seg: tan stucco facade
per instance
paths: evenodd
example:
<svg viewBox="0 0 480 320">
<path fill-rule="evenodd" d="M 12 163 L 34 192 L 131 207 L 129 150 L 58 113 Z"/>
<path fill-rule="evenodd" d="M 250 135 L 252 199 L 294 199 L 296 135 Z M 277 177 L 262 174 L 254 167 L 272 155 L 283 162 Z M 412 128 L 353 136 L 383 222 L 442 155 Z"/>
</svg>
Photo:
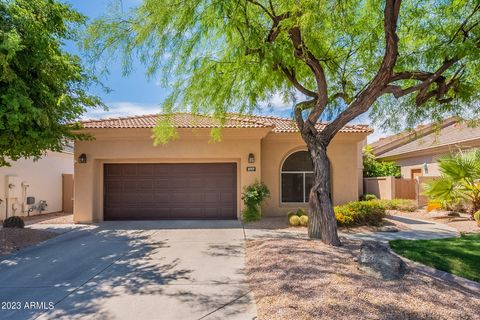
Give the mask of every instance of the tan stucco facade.
<svg viewBox="0 0 480 320">
<path fill-rule="evenodd" d="M 264 216 L 283 215 L 286 211 L 303 206 L 298 204 L 281 204 L 280 199 L 280 168 L 285 157 L 297 150 L 305 150 L 306 148 L 298 133 L 272 133 L 270 128 L 234 128 L 222 130 L 222 142 L 210 142 L 210 129 L 178 129 L 179 139 L 162 146 L 153 146 L 151 129 L 90 129 L 84 131 L 93 135 L 95 140 L 75 142 L 75 160 L 83 153 L 87 155 L 87 163 L 75 163 L 75 182 L 74 221 L 80 223 L 89 223 L 103 220 L 103 165 L 107 163 L 206 163 L 225 162 L 237 164 L 237 211 L 239 216 L 243 207 L 240 195 L 243 187 L 261 179 L 271 190 L 271 198 L 266 201 L 262 207 Z M 332 166 L 333 201 L 338 204 L 358 199 L 359 191 L 360 156 L 359 146 L 366 138 L 367 133 L 339 133 L 328 148 Z M 248 156 L 251 152 L 255 155 L 255 163 L 248 163 Z M 247 167 L 255 166 L 256 171 L 247 171 Z"/>
</svg>

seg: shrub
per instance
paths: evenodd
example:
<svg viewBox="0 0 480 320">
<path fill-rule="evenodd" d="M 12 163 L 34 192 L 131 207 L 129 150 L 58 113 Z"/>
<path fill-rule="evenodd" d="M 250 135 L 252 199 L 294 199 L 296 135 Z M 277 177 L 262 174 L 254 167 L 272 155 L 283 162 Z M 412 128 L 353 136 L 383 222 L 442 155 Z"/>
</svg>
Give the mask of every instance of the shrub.
<svg viewBox="0 0 480 320">
<path fill-rule="evenodd" d="M 299 217 L 300 221 L 300 225 L 303 226 L 307 226 L 308 224 L 308 217 L 307 215 L 303 215 Z"/>
<path fill-rule="evenodd" d="M 296 216 L 298 215 L 294 215 L 289 218 L 289 224 L 293 226 L 299 226 L 301 223 L 300 217 Z"/>
<path fill-rule="evenodd" d="M 480 210 L 476 211 L 474 214 L 474 218 L 476 221 L 478 226 L 480 227 Z"/>
<path fill-rule="evenodd" d="M 367 146 L 363 151 L 363 177 L 379 177 L 388 176 L 401 177 L 400 167 L 394 162 L 390 161 L 379 161 L 376 159 L 371 147 Z"/>
<path fill-rule="evenodd" d="M 369 201 L 378 199 L 376 195 L 372 194 L 363 194 L 365 195 L 361 195 L 360 198 L 361 201 Z"/>
<path fill-rule="evenodd" d="M 293 211 L 288 212 L 288 216 L 287 214 L 288 219 L 290 219 L 290 217 L 295 216 L 297 216 L 297 213 Z"/>
<path fill-rule="evenodd" d="M 242 194 L 242 200 L 244 201 L 245 207 L 242 213 L 243 215 L 243 220 L 247 222 L 259 220 L 261 217 L 261 212 L 260 205 L 262 201 L 270 195 L 270 192 L 267 186 L 263 183 L 258 181 L 250 185 L 246 186 Z"/>
<path fill-rule="evenodd" d="M 429 201 L 427 205 L 427 212 L 429 212 L 440 209 L 443 207 L 441 203 L 436 201 Z"/>
<path fill-rule="evenodd" d="M 24 224 L 25 226 L 23 219 L 17 216 L 13 216 L 8 218 L 3 221 L 3 227 L 6 228 L 24 228 Z"/>
<path fill-rule="evenodd" d="M 308 218 L 308 214 L 305 211 L 304 209 L 300 208 L 296 211 L 292 211 L 288 212 L 287 216 L 289 220 L 292 216 L 299 216 L 297 217 L 307 216 Z"/>
<path fill-rule="evenodd" d="M 346 226 L 375 225 L 379 225 L 384 217 L 386 216 L 385 207 L 377 201 L 358 201 L 354 202 L 351 202 L 341 206 L 336 206 L 334 209 L 336 218 L 339 226 Z"/>
<path fill-rule="evenodd" d="M 304 209 L 300 208 L 296 211 L 296 215 L 300 217 L 304 216 L 308 216 Z"/>
<path fill-rule="evenodd" d="M 383 199 L 380 199 L 376 200 L 371 200 L 383 206 L 385 209 L 390 210 L 407 211 L 412 212 L 417 210 L 417 206 L 415 201 L 414 200 L 406 199 L 397 199 L 389 200 Z"/>
</svg>

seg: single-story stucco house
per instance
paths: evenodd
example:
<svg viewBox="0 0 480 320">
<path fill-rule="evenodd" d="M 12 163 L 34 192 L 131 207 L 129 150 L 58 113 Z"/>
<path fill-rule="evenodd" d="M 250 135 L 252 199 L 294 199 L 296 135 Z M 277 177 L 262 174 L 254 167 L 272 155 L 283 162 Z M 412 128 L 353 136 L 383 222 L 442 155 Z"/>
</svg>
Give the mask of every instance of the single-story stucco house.
<svg viewBox="0 0 480 320">
<path fill-rule="evenodd" d="M 265 201 L 262 207 L 263 216 L 283 215 L 290 210 L 307 206 L 309 189 L 312 182 L 312 163 L 293 120 L 267 116 L 250 116 L 230 114 L 222 126 L 222 142 L 209 142 L 211 129 L 219 126 L 218 122 L 210 116 L 195 116 L 185 113 L 178 113 L 171 116 L 171 123 L 177 128 L 178 138 L 165 145 L 153 146 L 152 130 L 163 115 L 145 115 L 119 118 L 84 121 L 82 132 L 91 134 L 95 139 L 75 142 L 75 185 L 74 222 L 87 223 L 106 220 L 166 219 L 239 219 L 242 209 L 241 192 L 244 187 L 256 181 L 263 181 L 271 190 L 271 197 Z M 336 136 L 329 147 L 332 170 L 332 195 L 335 205 L 356 200 L 362 191 L 362 159 L 361 148 L 372 129 L 365 125 L 347 125 Z M 320 131 L 324 124 L 318 123 Z"/>
<path fill-rule="evenodd" d="M 381 139 L 372 144 L 371 143 L 372 151 L 378 160 L 393 161 L 401 167 L 401 174 L 403 178 L 412 179 L 421 176 L 439 176 L 440 174 L 437 160 L 440 156 L 463 150 L 480 147 L 480 127 L 471 127 L 455 118 L 450 118 L 445 120 L 439 125 L 432 124 L 419 126 L 415 130 L 402 133 Z"/>
<path fill-rule="evenodd" d="M 74 168 L 73 149 L 73 145 L 65 145 L 62 152 L 47 151 L 44 156 L 37 160 L 30 158 L 10 162 L 10 166 L 0 167 L 0 221 L 11 216 L 24 216 L 33 215 L 41 213 L 66 212 L 72 212 L 73 206 L 73 172 Z"/>
</svg>

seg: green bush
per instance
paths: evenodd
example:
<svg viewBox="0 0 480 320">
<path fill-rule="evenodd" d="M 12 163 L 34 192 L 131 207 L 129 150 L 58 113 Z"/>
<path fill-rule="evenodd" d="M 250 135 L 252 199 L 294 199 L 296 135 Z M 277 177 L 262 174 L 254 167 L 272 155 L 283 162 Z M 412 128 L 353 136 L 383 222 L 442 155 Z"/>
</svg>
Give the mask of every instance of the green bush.
<svg viewBox="0 0 480 320">
<path fill-rule="evenodd" d="M 379 199 L 377 200 L 372 200 L 375 202 L 383 206 L 385 209 L 390 210 L 407 211 L 412 212 L 417 210 L 417 206 L 415 200 L 405 199 L 397 199 L 389 200 L 383 199 Z"/>
<path fill-rule="evenodd" d="M 480 210 L 476 211 L 474 214 L 474 218 L 477 223 L 477 224 L 480 228 Z"/>
<path fill-rule="evenodd" d="M 361 201 L 369 201 L 378 199 L 376 195 L 372 194 L 363 194 L 365 195 L 361 195 L 360 198 Z"/>
<path fill-rule="evenodd" d="M 308 219 L 309 219 L 307 215 L 303 215 L 299 217 L 300 221 L 300 225 L 303 226 L 307 226 L 308 224 Z"/>
<path fill-rule="evenodd" d="M 296 215 L 292 215 L 289 219 L 289 224 L 293 226 L 299 226 L 301 223 L 300 217 L 299 217 Z"/>
<path fill-rule="evenodd" d="M 24 228 L 24 224 L 25 226 L 23 219 L 17 216 L 13 216 L 8 218 L 3 221 L 3 227 L 6 228 Z"/>
<path fill-rule="evenodd" d="M 244 221 L 249 222 L 259 220 L 261 217 L 261 212 L 260 205 L 262 201 L 270 195 L 270 192 L 268 188 L 264 183 L 257 181 L 251 185 L 245 187 L 242 195 L 242 199 L 244 203 L 245 207 L 242 213 Z"/>
<path fill-rule="evenodd" d="M 379 177 L 388 176 L 401 177 L 400 167 L 394 162 L 390 161 L 378 161 L 372 151 L 371 147 L 367 146 L 363 151 L 363 177 Z"/>
<path fill-rule="evenodd" d="M 386 215 L 385 207 L 377 201 L 354 201 L 341 206 L 337 206 L 334 208 L 335 214 L 336 219 L 339 226 L 349 227 L 353 226 L 370 225 L 379 225 L 383 219 Z"/>
<path fill-rule="evenodd" d="M 289 219 L 293 216 L 297 216 L 297 213 L 293 211 L 289 211 L 291 212 L 288 212 L 287 218 Z"/>
</svg>

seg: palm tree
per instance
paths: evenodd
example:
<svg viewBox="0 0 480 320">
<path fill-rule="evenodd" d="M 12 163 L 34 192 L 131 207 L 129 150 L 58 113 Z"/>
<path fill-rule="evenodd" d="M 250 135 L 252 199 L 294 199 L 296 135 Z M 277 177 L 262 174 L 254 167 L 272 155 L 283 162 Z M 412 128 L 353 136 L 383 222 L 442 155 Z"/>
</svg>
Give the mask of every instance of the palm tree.
<svg viewBox="0 0 480 320">
<path fill-rule="evenodd" d="M 464 204 L 468 203 L 472 205 L 472 218 L 474 213 L 480 209 L 480 149 L 471 149 L 473 150 L 463 151 L 443 157 L 438 160 L 441 177 L 425 184 L 425 190 L 424 194 L 434 201 L 450 204 Z"/>
</svg>

